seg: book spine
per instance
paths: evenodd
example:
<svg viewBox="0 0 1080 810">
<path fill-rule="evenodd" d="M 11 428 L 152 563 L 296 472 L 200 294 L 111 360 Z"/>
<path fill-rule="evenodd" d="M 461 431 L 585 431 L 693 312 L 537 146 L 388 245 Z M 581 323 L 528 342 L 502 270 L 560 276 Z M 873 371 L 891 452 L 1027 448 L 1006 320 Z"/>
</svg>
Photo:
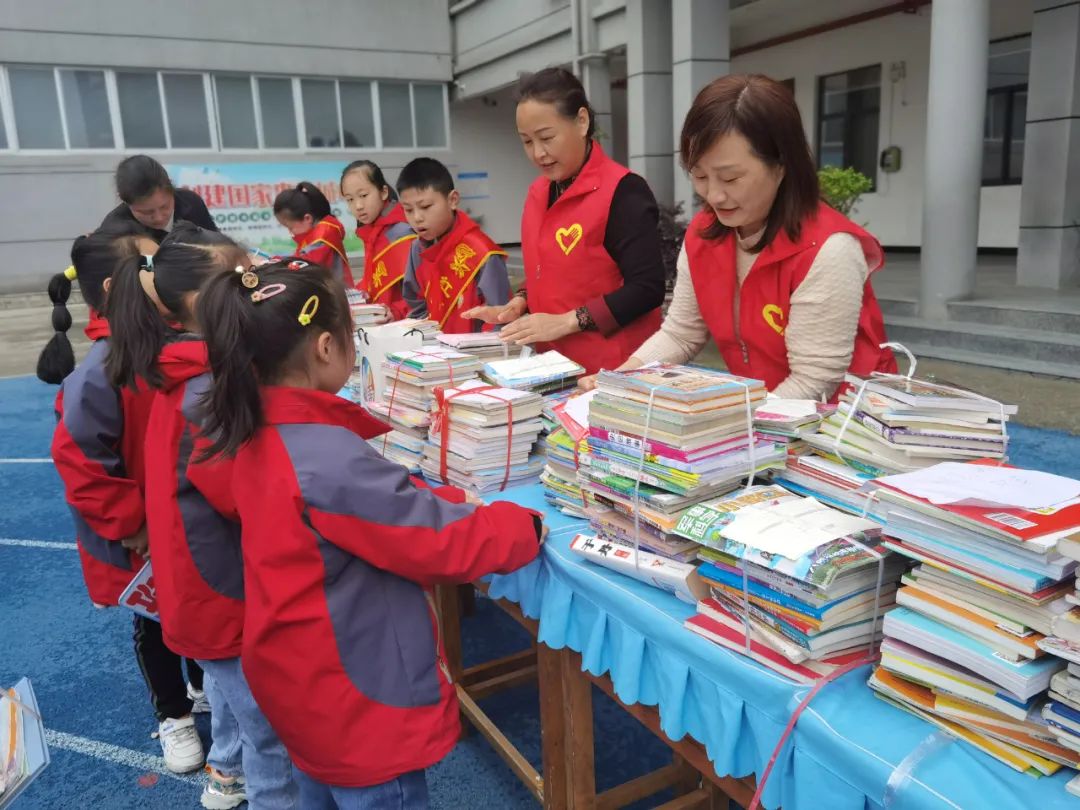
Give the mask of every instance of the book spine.
<svg viewBox="0 0 1080 810">
<path fill-rule="evenodd" d="M 808 652 L 812 651 L 809 637 L 789 625 L 760 606 L 750 603 L 748 607 L 750 616 L 796 644 Z M 744 610 L 743 604 L 714 588 L 710 590 L 714 598 L 736 616 L 742 617 Z"/>
<path fill-rule="evenodd" d="M 609 443 L 614 446 L 625 447 L 640 452 L 643 443 L 640 437 L 590 425 L 590 436 Z M 689 461 L 688 454 L 668 445 L 650 440 L 645 440 L 644 445 L 645 452 L 683 461 Z"/>
</svg>

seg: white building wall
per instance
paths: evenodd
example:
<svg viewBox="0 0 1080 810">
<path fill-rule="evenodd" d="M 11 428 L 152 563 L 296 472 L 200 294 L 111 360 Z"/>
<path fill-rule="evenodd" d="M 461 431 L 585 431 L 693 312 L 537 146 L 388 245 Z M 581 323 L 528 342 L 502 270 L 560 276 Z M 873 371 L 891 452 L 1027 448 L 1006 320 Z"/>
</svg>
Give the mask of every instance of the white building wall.
<svg viewBox="0 0 1080 810">
<path fill-rule="evenodd" d="M 732 72 L 761 72 L 781 80 L 794 77 L 796 98 L 812 145 L 816 127 L 817 77 L 874 64 L 882 64 L 882 81 L 879 150 L 893 144 L 903 149 L 902 170 L 892 174 L 878 171 L 876 192 L 863 196 L 854 218 L 868 227 L 885 244 L 891 246 L 919 246 L 921 238 L 922 193 L 925 147 L 930 25 L 928 6 L 913 14 L 894 14 L 732 58 Z M 983 187 L 981 197 L 979 247 L 1016 248 L 1018 241 L 1020 185 Z M 993 0 L 991 10 L 991 40 L 1031 32 L 1031 0 Z M 893 83 L 890 78 L 890 64 L 904 61 L 907 77 Z"/>
</svg>

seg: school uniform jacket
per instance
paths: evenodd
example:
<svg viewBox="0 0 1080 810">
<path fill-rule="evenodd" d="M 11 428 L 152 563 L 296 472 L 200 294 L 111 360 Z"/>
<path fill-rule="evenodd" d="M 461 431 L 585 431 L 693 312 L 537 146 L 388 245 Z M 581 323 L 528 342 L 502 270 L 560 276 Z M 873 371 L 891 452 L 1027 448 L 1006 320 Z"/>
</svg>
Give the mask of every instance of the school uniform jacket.
<svg viewBox="0 0 1080 810">
<path fill-rule="evenodd" d="M 395 203 L 372 224 L 358 227 L 356 233 L 364 243 L 364 274 L 357 287 L 366 293 L 369 302 L 384 304 L 389 308 L 394 319 L 398 320 L 407 316 L 410 308 L 403 298 L 402 285 L 409 259 L 411 245 L 418 237 L 408 225 L 402 208 L 399 203 Z"/>
<path fill-rule="evenodd" d="M 342 223 L 333 215 L 329 215 L 314 225 L 311 230 L 293 238 L 298 247 L 296 255 L 311 263 L 318 264 L 333 271 L 334 275 L 349 289 L 355 286 L 344 245 L 345 229 Z"/>
<path fill-rule="evenodd" d="M 147 519 L 157 601 L 163 637 L 170 650 L 189 658 L 215 660 L 240 656 L 244 616 L 244 585 L 239 523 L 231 496 L 231 461 L 198 462 L 198 456 L 207 443 L 202 435 L 203 413 L 199 401 L 211 384 L 205 343 L 194 335 L 185 335 L 166 345 L 158 361 L 164 381 L 152 404 L 145 445 Z"/>
<path fill-rule="evenodd" d="M 144 562 L 124 548 L 120 541 L 136 534 L 145 523 L 143 439 L 154 393 L 141 386 L 137 392 L 127 388 L 118 389 L 110 383 L 105 370 L 109 331 L 105 318 L 92 317 L 85 333 L 94 342 L 86 358 L 64 379 L 55 401 L 57 424 L 50 449 L 75 525 L 80 560 L 90 600 L 99 605 L 117 605 L 119 597 Z"/>
<path fill-rule="evenodd" d="M 382 458 L 363 440 L 387 429 L 357 406 L 333 395 L 306 389 L 268 387 L 263 394 L 265 424 L 237 454 L 232 485 L 242 525 L 247 605 L 242 664 L 253 695 L 299 768 L 319 782 L 341 786 L 371 786 L 434 764 L 453 748 L 459 734 L 458 703 L 446 666 L 430 588 L 438 582 L 466 582 L 489 573 L 513 571 L 537 556 L 539 518 L 534 512 L 506 502 L 483 507 L 450 503 L 435 492 L 416 487 L 404 468 Z"/>
</svg>

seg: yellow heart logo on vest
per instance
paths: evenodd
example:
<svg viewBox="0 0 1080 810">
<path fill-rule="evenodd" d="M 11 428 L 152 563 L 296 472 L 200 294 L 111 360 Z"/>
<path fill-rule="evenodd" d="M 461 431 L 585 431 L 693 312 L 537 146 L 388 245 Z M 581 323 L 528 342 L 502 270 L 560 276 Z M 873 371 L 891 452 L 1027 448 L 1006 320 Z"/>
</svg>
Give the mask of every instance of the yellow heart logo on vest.
<svg viewBox="0 0 1080 810">
<path fill-rule="evenodd" d="M 785 327 L 782 322 L 784 319 L 784 312 L 778 305 L 772 304 L 768 304 L 762 308 L 762 316 L 768 325 L 780 335 L 784 335 Z"/>
<path fill-rule="evenodd" d="M 583 236 L 583 229 L 581 223 L 574 223 L 567 228 L 560 228 L 556 231 L 555 238 L 558 244 L 563 251 L 567 256 L 576 246 Z"/>
</svg>

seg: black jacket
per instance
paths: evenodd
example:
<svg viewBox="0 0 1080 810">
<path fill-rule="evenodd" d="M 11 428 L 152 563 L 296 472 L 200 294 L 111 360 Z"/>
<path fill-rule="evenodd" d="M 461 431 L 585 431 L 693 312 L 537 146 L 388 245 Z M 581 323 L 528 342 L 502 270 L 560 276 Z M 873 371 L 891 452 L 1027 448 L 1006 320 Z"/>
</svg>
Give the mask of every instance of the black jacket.
<svg viewBox="0 0 1080 810">
<path fill-rule="evenodd" d="M 174 223 L 182 219 L 207 229 L 217 231 L 218 229 L 204 202 L 199 195 L 189 189 L 179 188 L 174 191 L 175 208 L 173 218 Z M 106 229 L 112 226 L 137 222 L 128 205 L 123 202 L 106 215 L 100 227 Z M 167 231 L 141 226 L 149 236 L 159 243 L 166 235 Z"/>
</svg>

